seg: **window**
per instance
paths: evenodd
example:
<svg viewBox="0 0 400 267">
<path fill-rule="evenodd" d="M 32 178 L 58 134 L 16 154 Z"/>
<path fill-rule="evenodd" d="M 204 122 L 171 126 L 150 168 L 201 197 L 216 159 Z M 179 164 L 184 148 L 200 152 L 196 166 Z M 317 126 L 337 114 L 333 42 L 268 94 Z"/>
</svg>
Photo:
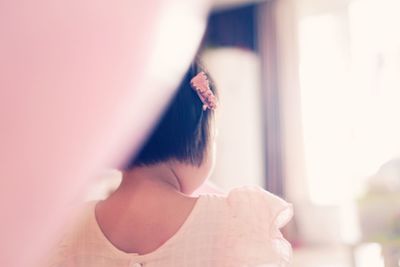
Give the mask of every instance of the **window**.
<svg viewBox="0 0 400 267">
<path fill-rule="evenodd" d="M 400 8 L 400 2 L 388 0 L 362 0 L 351 2 L 347 9 L 336 10 L 327 13 L 303 17 L 299 24 L 300 58 L 300 80 L 302 100 L 302 113 L 307 177 L 311 201 L 317 204 L 336 204 L 358 197 L 365 189 L 367 179 L 377 171 L 379 167 L 400 153 L 400 126 L 399 122 L 400 108 L 400 32 L 398 28 L 400 17 L 397 13 Z"/>
</svg>

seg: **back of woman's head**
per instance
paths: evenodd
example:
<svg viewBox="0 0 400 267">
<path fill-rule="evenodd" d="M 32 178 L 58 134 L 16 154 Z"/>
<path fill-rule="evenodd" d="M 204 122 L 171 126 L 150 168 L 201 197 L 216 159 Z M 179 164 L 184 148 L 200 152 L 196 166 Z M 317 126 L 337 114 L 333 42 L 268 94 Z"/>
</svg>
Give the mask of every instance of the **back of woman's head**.
<svg viewBox="0 0 400 267">
<path fill-rule="evenodd" d="M 161 117 L 153 131 L 148 138 L 137 155 L 129 161 L 125 168 L 128 170 L 138 166 L 143 166 L 155 164 L 171 160 L 176 160 L 180 162 L 197 166 L 201 165 L 208 149 L 211 137 L 211 127 L 214 111 L 211 109 L 202 110 L 203 103 L 191 85 L 191 80 L 200 72 L 205 70 L 197 63 L 193 63 L 185 75 L 169 105 Z M 207 73 L 211 91 L 216 94 L 214 84 Z"/>
</svg>

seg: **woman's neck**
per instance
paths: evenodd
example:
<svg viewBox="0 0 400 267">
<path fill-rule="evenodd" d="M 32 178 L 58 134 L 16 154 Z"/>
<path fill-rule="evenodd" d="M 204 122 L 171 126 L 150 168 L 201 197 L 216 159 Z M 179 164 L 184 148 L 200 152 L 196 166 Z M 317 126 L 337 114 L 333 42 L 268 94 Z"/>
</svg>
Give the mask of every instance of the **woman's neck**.
<svg viewBox="0 0 400 267">
<path fill-rule="evenodd" d="M 137 167 L 123 173 L 122 181 L 116 192 L 116 193 L 129 192 L 133 192 L 149 188 L 155 188 L 173 191 L 181 192 L 181 186 L 179 178 L 174 171 L 172 164 L 168 163 L 161 163 L 148 166 Z"/>
</svg>

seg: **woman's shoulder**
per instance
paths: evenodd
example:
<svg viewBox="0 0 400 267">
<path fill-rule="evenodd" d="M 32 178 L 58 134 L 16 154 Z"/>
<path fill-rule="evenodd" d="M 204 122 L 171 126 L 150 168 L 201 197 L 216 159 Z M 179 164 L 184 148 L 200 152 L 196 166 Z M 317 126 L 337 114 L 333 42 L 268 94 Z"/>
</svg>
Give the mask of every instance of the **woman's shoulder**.
<svg viewBox="0 0 400 267">
<path fill-rule="evenodd" d="M 66 260 L 72 256 L 79 248 L 83 247 L 81 243 L 84 239 L 83 240 L 82 236 L 86 236 L 92 235 L 93 229 L 91 229 L 91 217 L 96 201 L 91 201 L 73 206 L 76 210 L 70 217 L 68 221 L 64 223 L 62 228 L 55 238 L 55 240 L 43 261 L 43 266 L 63 266 Z"/>
<path fill-rule="evenodd" d="M 227 202 L 232 209 L 239 213 L 250 214 L 254 214 L 264 220 L 272 221 L 277 227 L 281 227 L 287 223 L 291 218 L 293 214 L 293 210 L 292 205 L 281 198 L 265 190 L 258 186 L 242 186 L 244 187 L 233 188 L 228 194 L 226 198 Z"/>
<path fill-rule="evenodd" d="M 229 248 L 230 253 L 238 254 L 240 259 L 253 264 L 255 267 L 262 263 L 276 264 L 272 266 L 288 266 L 291 258 L 291 245 L 286 241 L 281 233 L 280 229 L 287 224 L 293 215 L 292 205 L 281 198 L 257 186 L 245 186 L 232 189 L 227 194 L 221 195 L 206 195 L 205 198 L 208 199 L 208 206 L 207 210 L 214 210 L 214 216 L 218 217 L 223 223 L 224 227 L 220 231 L 225 243 Z M 213 222 L 219 219 L 213 218 Z"/>
<path fill-rule="evenodd" d="M 240 216 L 249 219 L 252 217 L 258 217 L 264 223 L 268 221 L 275 223 L 277 227 L 281 227 L 287 223 L 291 218 L 293 214 L 293 210 L 292 205 L 280 197 L 265 190 L 258 186 L 242 186 L 231 189 L 228 193 L 222 194 L 207 194 L 202 196 L 209 200 L 211 206 L 216 205 L 221 209 L 228 209 L 233 216 Z M 215 204 L 219 201 L 219 205 Z"/>
<path fill-rule="evenodd" d="M 64 225 L 59 242 L 65 245 L 77 245 L 76 243 L 84 239 L 80 237 L 85 236 L 93 235 L 94 230 L 93 227 L 94 209 L 97 202 L 95 201 L 86 202 L 82 203 L 79 207 L 76 207 L 76 211 L 71 217 Z"/>
</svg>

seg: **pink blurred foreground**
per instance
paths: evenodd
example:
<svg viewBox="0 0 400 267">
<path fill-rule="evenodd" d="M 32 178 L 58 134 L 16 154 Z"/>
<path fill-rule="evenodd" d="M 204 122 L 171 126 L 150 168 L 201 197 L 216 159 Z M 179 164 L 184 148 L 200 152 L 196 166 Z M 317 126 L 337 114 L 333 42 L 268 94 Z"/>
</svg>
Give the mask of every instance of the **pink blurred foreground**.
<svg viewBox="0 0 400 267">
<path fill-rule="evenodd" d="M 205 1 L 163 0 L 134 1 L 74 0 L 64 1 L 42 0 L 36 1 L 0 0 L 0 118 L 1 125 L 0 151 L 0 208 L 1 212 L 0 243 L 0 266 L 15 267 L 34 266 L 54 238 L 57 229 L 73 211 L 71 204 L 82 197 L 91 178 L 99 167 L 122 162 L 125 156 L 138 145 L 168 99 L 196 50 L 204 29 L 208 6 Z"/>
</svg>

